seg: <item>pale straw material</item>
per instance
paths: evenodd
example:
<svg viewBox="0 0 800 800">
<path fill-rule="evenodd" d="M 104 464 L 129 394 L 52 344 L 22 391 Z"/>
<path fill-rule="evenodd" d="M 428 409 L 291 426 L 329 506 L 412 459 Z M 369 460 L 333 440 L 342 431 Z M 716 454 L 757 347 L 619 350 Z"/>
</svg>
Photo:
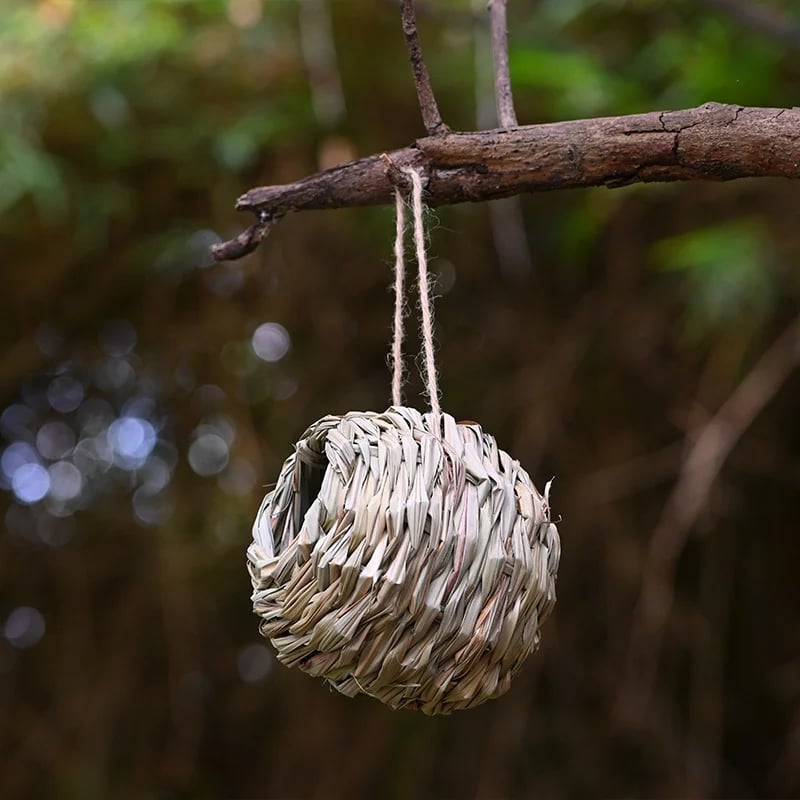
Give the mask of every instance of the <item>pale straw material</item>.
<svg viewBox="0 0 800 800">
<path fill-rule="evenodd" d="M 406 168 L 411 181 L 415 247 L 418 270 L 425 383 L 432 411 L 427 415 L 402 405 L 404 316 L 404 204 L 396 192 L 395 305 L 391 358 L 393 407 L 384 413 L 358 412 L 324 417 L 307 430 L 284 464 L 274 489 L 266 495 L 256 518 L 247 557 L 261 633 L 271 640 L 282 663 L 323 678 L 345 695 L 368 694 L 395 708 L 419 709 L 428 714 L 445 714 L 477 705 L 508 690 L 512 677 L 540 641 L 540 625 L 553 609 L 561 540 L 549 516 L 549 482 L 541 496 L 522 467 L 475 423 L 459 423 L 440 410 L 433 336 L 433 313 L 425 250 L 421 175 Z"/>
<path fill-rule="evenodd" d="M 547 486 L 541 496 L 523 468 L 474 423 L 458 423 L 448 414 L 441 415 L 441 436 L 434 435 L 431 416 L 406 407 L 394 407 L 383 413 L 364 412 L 323 418 L 309 428 L 283 466 L 275 488 L 265 498 L 256 519 L 247 559 L 253 586 L 254 611 L 261 617 L 260 632 L 272 641 L 280 661 L 325 679 L 348 697 L 363 692 L 395 708 L 419 709 L 428 714 L 445 714 L 477 705 L 508 690 L 513 675 L 539 643 L 541 624 L 553 608 L 560 544 L 557 528 L 550 520 Z"/>
</svg>

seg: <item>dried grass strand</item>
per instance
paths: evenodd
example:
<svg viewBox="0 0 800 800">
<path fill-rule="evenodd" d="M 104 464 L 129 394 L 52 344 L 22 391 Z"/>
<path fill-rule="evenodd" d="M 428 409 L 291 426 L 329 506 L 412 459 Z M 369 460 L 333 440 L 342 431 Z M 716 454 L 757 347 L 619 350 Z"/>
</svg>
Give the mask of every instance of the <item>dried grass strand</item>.
<svg viewBox="0 0 800 800">
<path fill-rule="evenodd" d="M 254 610 L 261 618 L 260 631 L 273 642 L 279 661 L 321 677 L 345 695 L 368 694 L 395 708 L 417 709 L 431 715 L 473 707 L 505 692 L 527 656 L 540 645 L 540 626 L 553 608 L 561 542 L 550 518 L 547 486 L 543 495 L 536 490 L 525 470 L 474 423 L 458 423 L 449 415 L 422 414 L 411 408 L 395 407 L 383 413 L 361 412 L 325 417 L 308 428 L 283 466 L 275 488 L 265 497 L 253 526 L 253 541 L 246 556 L 252 581 Z"/>
</svg>

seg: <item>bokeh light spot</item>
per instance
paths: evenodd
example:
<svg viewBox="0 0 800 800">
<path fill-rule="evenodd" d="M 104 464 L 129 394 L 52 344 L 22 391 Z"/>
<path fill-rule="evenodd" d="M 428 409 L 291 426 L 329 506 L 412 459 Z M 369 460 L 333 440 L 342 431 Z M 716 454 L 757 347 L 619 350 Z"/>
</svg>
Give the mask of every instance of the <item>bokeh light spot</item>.
<svg viewBox="0 0 800 800">
<path fill-rule="evenodd" d="M 93 474 L 106 472 L 113 463 L 113 455 L 104 434 L 100 436 L 82 439 L 76 446 L 72 455 L 72 460 L 82 473 L 88 476 Z"/>
<path fill-rule="evenodd" d="M 113 408 L 109 402 L 101 398 L 95 397 L 88 399 L 83 403 L 78 412 L 78 419 L 81 424 L 81 436 L 94 436 L 104 432 L 116 416 Z"/>
<path fill-rule="evenodd" d="M 50 482 L 49 494 L 52 498 L 61 502 L 67 502 L 79 496 L 83 487 L 83 477 L 79 469 L 73 464 L 66 461 L 59 461 L 49 467 L 48 471 Z"/>
<path fill-rule="evenodd" d="M 9 406 L 5 409 L 0 417 L 0 430 L 6 438 L 11 439 L 27 438 L 30 434 L 36 422 L 36 413 L 29 407 L 22 404 L 14 404 Z"/>
<path fill-rule="evenodd" d="M 115 129 L 125 124 L 129 117 L 129 106 L 124 94 L 113 86 L 108 85 L 99 87 L 89 95 L 89 105 L 96 118 L 105 126 L 110 129 Z"/>
<path fill-rule="evenodd" d="M 229 455 L 229 447 L 225 440 L 217 433 L 201 433 L 191 445 L 188 452 L 188 460 L 191 467 L 198 475 L 206 477 L 218 474 L 227 466 Z"/>
<path fill-rule="evenodd" d="M 97 371 L 95 380 L 99 388 L 108 391 L 121 390 L 133 383 L 135 376 L 135 371 L 133 367 L 126 359 L 119 357 L 112 357 L 105 360 L 100 366 Z"/>
<path fill-rule="evenodd" d="M 171 516 L 173 512 L 173 503 L 162 493 L 152 492 L 147 486 L 141 486 L 133 495 L 132 502 L 135 516 L 140 523 L 150 526 L 155 526 L 165 523 Z"/>
<path fill-rule="evenodd" d="M 84 399 L 84 387 L 79 381 L 72 377 L 64 375 L 55 378 L 50 384 L 47 389 L 46 394 L 48 401 L 53 409 L 61 413 L 69 413 L 77 409 Z"/>
<path fill-rule="evenodd" d="M 37 609 L 27 606 L 15 608 L 8 617 L 5 624 L 3 634 L 6 639 L 11 645 L 20 649 L 25 649 L 33 646 L 39 642 L 44 635 L 46 628 L 44 617 Z"/>
<path fill-rule="evenodd" d="M 237 661 L 238 670 L 241 677 L 245 682 L 254 684 L 263 682 L 268 676 L 273 666 L 274 658 L 272 654 L 266 646 L 259 644 L 252 644 L 243 648 L 240 652 Z"/>
<path fill-rule="evenodd" d="M 16 469 L 11 478 L 12 489 L 17 499 L 24 503 L 31 504 L 42 500 L 47 494 L 50 488 L 50 479 L 48 471 L 41 464 L 31 463 L 26 463 Z"/>
<path fill-rule="evenodd" d="M 36 445 L 39 452 L 42 456 L 50 460 L 56 460 L 64 458 L 71 452 L 75 445 L 75 435 L 71 427 L 61 421 L 53 421 L 43 424 L 36 436 Z"/>
<path fill-rule="evenodd" d="M 42 355 L 53 359 L 58 356 L 63 344 L 63 338 L 56 328 L 50 324 L 42 324 L 37 329 L 35 333 L 35 340 L 37 347 Z"/>
<path fill-rule="evenodd" d="M 228 16 L 231 22 L 238 27 L 246 29 L 255 26 L 261 18 L 262 12 L 262 0 L 228 0 Z"/>
<path fill-rule="evenodd" d="M 235 424 L 229 416 L 221 414 L 216 414 L 205 417 L 192 434 L 198 436 L 204 433 L 214 433 L 222 437 L 228 446 L 232 446 L 236 436 L 236 429 Z"/>
<path fill-rule="evenodd" d="M 278 323 L 269 322 L 261 325 L 256 329 L 252 336 L 251 345 L 257 357 L 266 362 L 276 362 L 282 359 L 290 349 L 291 341 L 289 334 L 285 328 Z"/>
<path fill-rule="evenodd" d="M 125 469 L 135 469 L 143 464 L 155 446 L 156 440 L 156 432 L 151 423 L 146 420 L 136 417 L 121 417 L 113 422 L 108 428 L 107 441 L 114 455 L 115 461 Z"/>
<path fill-rule="evenodd" d="M 294 396 L 299 388 L 297 381 L 290 377 L 286 376 L 279 376 L 275 381 L 271 388 L 272 395 L 278 400 L 287 400 Z"/>
<path fill-rule="evenodd" d="M 25 464 L 36 463 L 40 463 L 36 450 L 30 445 L 24 442 L 14 442 L 5 449 L 0 460 L 0 466 L 6 478 L 12 479 L 16 471 Z"/>
<path fill-rule="evenodd" d="M 170 482 L 172 473 L 170 468 L 166 462 L 161 458 L 154 456 L 149 458 L 142 471 L 143 482 L 142 487 L 152 493 L 156 493 L 165 488 Z"/>
</svg>

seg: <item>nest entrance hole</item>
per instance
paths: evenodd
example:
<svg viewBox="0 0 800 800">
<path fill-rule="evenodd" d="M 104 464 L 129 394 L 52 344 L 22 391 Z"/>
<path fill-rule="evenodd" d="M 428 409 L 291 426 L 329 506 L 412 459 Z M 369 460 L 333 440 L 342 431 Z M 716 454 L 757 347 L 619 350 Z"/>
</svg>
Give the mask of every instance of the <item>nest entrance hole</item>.
<svg viewBox="0 0 800 800">
<path fill-rule="evenodd" d="M 317 455 L 313 461 L 301 461 L 299 473 L 298 490 L 295 496 L 293 505 L 294 523 L 294 530 L 299 532 L 302 527 L 306 514 L 311 506 L 319 496 L 324 478 L 329 466 L 329 461 L 324 452 Z M 274 555 L 279 556 L 292 541 L 284 534 L 277 542 L 273 536 Z M 280 525 L 279 529 L 284 526 Z"/>
</svg>

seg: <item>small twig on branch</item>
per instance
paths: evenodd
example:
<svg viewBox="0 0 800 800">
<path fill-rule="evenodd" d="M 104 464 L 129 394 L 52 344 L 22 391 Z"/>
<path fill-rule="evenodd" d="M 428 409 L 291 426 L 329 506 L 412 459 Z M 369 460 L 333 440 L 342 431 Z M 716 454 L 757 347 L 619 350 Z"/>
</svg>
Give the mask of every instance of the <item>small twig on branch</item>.
<svg viewBox="0 0 800 800">
<path fill-rule="evenodd" d="M 764 353 L 753 368 L 688 447 L 678 479 L 665 505 L 659 522 L 652 536 L 643 572 L 640 598 L 634 611 L 626 679 L 622 680 L 619 712 L 622 723 L 635 724 L 646 716 L 656 676 L 662 643 L 674 596 L 674 578 L 678 561 L 692 530 L 708 500 L 711 490 L 728 456 L 755 419 L 779 391 L 800 363 L 800 317 L 797 317 Z"/>
<path fill-rule="evenodd" d="M 518 123 L 513 101 L 510 77 L 508 46 L 507 0 L 489 0 L 488 7 L 490 18 L 491 35 L 494 67 L 496 104 L 499 124 L 501 128 L 509 128 L 516 127 Z"/>
<path fill-rule="evenodd" d="M 379 157 L 384 164 L 388 178 L 395 187 L 405 189 L 409 188 L 411 183 L 407 175 L 395 164 L 387 153 L 382 153 Z"/>
<path fill-rule="evenodd" d="M 211 246 L 211 252 L 214 259 L 218 261 L 231 260 L 237 260 L 253 252 L 266 237 L 277 221 L 276 217 L 271 216 L 264 212 L 259 212 L 259 220 L 233 239 L 222 243 Z"/>
<path fill-rule="evenodd" d="M 433 206 L 490 200 L 538 191 L 603 185 L 611 188 L 634 183 L 687 180 L 727 180 L 746 177 L 773 177 L 800 178 L 800 109 L 748 108 L 710 103 L 696 109 L 554 123 L 467 133 L 449 133 L 426 137 L 387 155 L 398 168 L 411 167 L 422 169 L 427 177 L 426 204 Z M 265 237 L 272 220 L 293 211 L 391 204 L 395 189 L 383 161 L 377 154 L 319 172 L 291 184 L 253 188 L 238 199 L 237 210 L 266 214 L 267 223 L 261 221 L 234 240 L 217 246 L 213 256 L 218 260 L 238 258 L 253 250 Z"/>
<path fill-rule="evenodd" d="M 432 88 L 429 73 L 423 57 L 417 28 L 414 4 L 414 0 L 401 0 L 401 16 L 404 35 L 408 51 L 424 126 L 429 135 L 443 134 L 449 132 L 449 128 L 443 123 Z"/>
</svg>

